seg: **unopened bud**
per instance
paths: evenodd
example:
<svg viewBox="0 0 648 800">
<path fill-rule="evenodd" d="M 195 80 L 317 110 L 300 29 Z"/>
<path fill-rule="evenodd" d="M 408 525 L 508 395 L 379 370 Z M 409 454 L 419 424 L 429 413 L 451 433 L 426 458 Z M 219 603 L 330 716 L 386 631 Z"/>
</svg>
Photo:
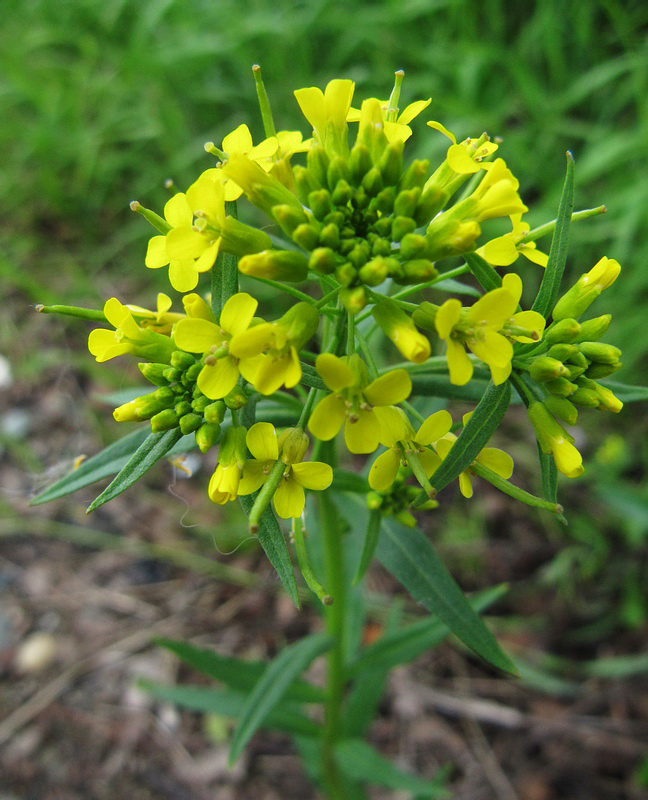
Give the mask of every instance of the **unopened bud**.
<svg viewBox="0 0 648 800">
<path fill-rule="evenodd" d="M 153 433 L 163 432 L 178 427 L 179 420 L 177 415 L 173 409 L 168 408 L 158 413 L 151 418 L 151 429 Z"/>
<path fill-rule="evenodd" d="M 381 508 L 384 500 L 384 496 L 374 491 L 369 491 L 366 498 L 367 507 L 371 510 L 377 510 Z"/>
<path fill-rule="evenodd" d="M 332 200 L 330 192 L 325 189 L 319 189 L 309 193 L 307 198 L 308 206 L 316 219 L 321 221 L 332 211 Z"/>
<path fill-rule="evenodd" d="M 564 343 L 558 343 L 549 348 L 547 355 L 560 361 L 564 362 L 571 358 L 580 351 L 576 345 Z"/>
<path fill-rule="evenodd" d="M 300 225 L 293 231 L 292 236 L 293 241 L 306 251 L 311 251 L 320 243 L 320 236 L 318 228 L 309 223 Z"/>
<path fill-rule="evenodd" d="M 583 342 L 580 346 L 581 352 L 592 362 L 604 364 L 617 364 L 622 353 L 620 349 L 611 345 L 598 342 Z"/>
<path fill-rule="evenodd" d="M 380 171 L 377 167 L 373 167 L 366 174 L 362 180 L 362 186 L 369 197 L 373 197 L 379 194 L 379 193 L 383 188 L 383 179 Z"/>
<path fill-rule="evenodd" d="M 426 237 L 420 234 L 412 233 L 408 233 L 401 239 L 401 248 L 400 253 L 402 258 L 407 259 L 414 259 L 422 257 L 425 255 L 427 248 L 427 241 Z"/>
<path fill-rule="evenodd" d="M 545 388 L 553 395 L 561 397 L 570 397 L 578 389 L 577 385 L 571 382 L 566 377 L 560 377 L 556 379 L 545 382 Z"/>
<path fill-rule="evenodd" d="M 204 423 L 196 430 L 195 435 L 196 442 L 201 452 L 205 453 L 212 447 L 218 443 L 220 432 L 220 425 L 215 425 L 208 423 Z"/>
<path fill-rule="evenodd" d="M 344 206 L 351 201 L 354 196 L 354 191 L 350 184 L 344 179 L 340 179 L 332 188 L 332 199 L 334 204 L 340 206 Z"/>
<path fill-rule="evenodd" d="M 411 318 L 394 303 L 386 299 L 376 304 L 373 308 L 372 313 L 376 321 L 385 334 L 394 344 L 405 358 L 415 363 L 421 363 L 429 358 L 431 351 L 430 341 L 417 330 Z"/>
<path fill-rule="evenodd" d="M 392 214 L 396 197 L 396 189 L 394 186 L 390 186 L 380 191 L 376 198 L 375 203 L 376 209 L 387 215 Z M 389 232 L 388 228 L 385 232 L 378 230 L 381 235 L 385 235 Z M 375 226 L 377 230 L 379 226 Z M 384 220 L 386 223 L 388 220 Z"/>
<path fill-rule="evenodd" d="M 599 400 L 597 393 L 591 389 L 579 385 L 577 389 L 570 397 L 571 402 L 577 405 L 588 408 L 598 408 Z"/>
<path fill-rule="evenodd" d="M 414 214 L 414 219 L 418 226 L 426 224 L 435 217 L 438 212 L 443 208 L 447 201 L 448 197 L 446 193 L 434 186 L 424 189 Z"/>
<path fill-rule="evenodd" d="M 286 464 L 293 464 L 301 462 L 305 455 L 310 444 L 310 439 L 303 429 L 295 427 L 287 429 L 280 434 L 278 438 L 278 444 L 281 460 Z"/>
<path fill-rule="evenodd" d="M 308 261 L 305 255 L 294 251 L 275 251 L 267 250 L 260 253 L 245 256 L 240 259 L 238 266 L 241 273 L 248 275 L 282 281 L 298 283 L 306 279 L 308 272 Z"/>
<path fill-rule="evenodd" d="M 188 413 L 192 412 L 192 406 L 190 401 L 186 400 L 182 400 L 174 406 L 174 410 L 178 417 L 181 417 Z"/>
<path fill-rule="evenodd" d="M 206 422 L 216 425 L 220 424 L 224 420 L 226 406 L 222 400 L 217 400 L 219 401 L 212 402 L 204 408 L 203 415 Z"/>
<path fill-rule="evenodd" d="M 396 197 L 394 205 L 394 215 L 412 218 L 415 212 L 421 195 L 421 190 L 417 187 L 400 191 Z"/>
<path fill-rule="evenodd" d="M 231 410 L 237 410 L 243 407 L 248 402 L 248 396 L 241 387 L 236 386 L 225 396 L 224 401 L 225 406 Z"/>
<path fill-rule="evenodd" d="M 185 370 L 195 364 L 196 360 L 194 356 L 186 352 L 180 350 L 176 350 L 171 355 L 171 366 L 179 370 Z"/>
<path fill-rule="evenodd" d="M 582 275 L 578 280 L 558 301 L 552 313 L 554 320 L 560 320 L 569 317 L 577 318 L 584 313 L 594 300 L 615 281 L 622 269 L 616 260 L 603 257 L 589 272 Z"/>
<path fill-rule="evenodd" d="M 430 163 L 429 160 L 414 160 L 407 169 L 403 175 L 399 187 L 401 189 L 406 189 L 417 188 L 422 189 L 426 181 Z"/>
<path fill-rule="evenodd" d="M 432 262 L 426 259 L 414 259 L 405 263 L 402 268 L 403 276 L 398 282 L 408 284 L 421 283 L 433 279 L 439 274 Z"/>
<path fill-rule="evenodd" d="M 622 362 L 619 361 L 612 364 L 604 364 L 600 363 L 592 364 L 585 372 L 584 370 L 586 376 L 591 379 L 601 379 L 611 375 L 623 366 Z"/>
<path fill-rule="evenodd" d="M 377 257 L 368 262 L 360 269 L 359 274 L 360 280 L 365 284 L 371 286 L 376 286 L 382 283 L 387 277 L 389 273 L 389 265 L 386 259 L 382 257 Z"/>
<path fill-rule="evenodd" d="M 570 425 L 575 425 L 578 418 L 578 410 L 571 401 L 564 398 L 551 395 L 545 398 L 544 403 L 551 414 Z"/>
<path fill-rule="evenodd" d="M 307 216 L 303 210 L 292 205 L 286 204 L 282 204 L 273 207 L 272 214 L 275 219 L 280 226 L 288 235 L 292 235 L 296 228 L 303 224 L 307 224 L 309 220 Z"/>
<path fill-rule="evenodd" d="M 606 332 L 611 322 L 612 318 L 612 314 L 608 314 L 584 321 L 581 325 L 581 330 L 577 341 L 587 341 L 591 342 L 598 341 Z"/>
<path fill-rule="evenodd" d="M 349 312 L 353 314 L 356 314 L 363 310 L 367 303 L 367 297 L 365 288 L 361 286 L 350 288 L 343 288 L 340 292 L 339 296 L 342 303 Z"/>
<path fill-rule="evenodd" d="M 354 266 L 347 262 L 337 267 L 335 271 L 335 276 L 342 286 L 349 286 L 356 281 L 358 273 Z"/>
<path fill-rule="evenodd" d="M 352 179 L 355 184 L 359 185 L 366 174 L 373 168 L 373 164 L 369 150 L 367 146 L 361 142 L 357 142 L 352 149 L 350 154 L 349 165 Z"/>
<path fill-rule="evenodd" d="M 179 425 L 181 432 L 185 435 L 189 434 L 198 430 L 198 429 L 202 424 L 202 415 L 194 413 L 185 413 L 179 420 Z"/>
<path fill-rule="evenodd" d="M 412 314 L 412 319 L 417 326 L 436 333 L 435 320 L 438 309 L 438 306 L 427 301 L 423 301 L 419 306 Z"/>
<path fill-rule="evenodd" d="M 379 167 L 381 174 L 386 185 L 392 185 L 396 186 L 400 181 L 402 170 L 404 141 L 393 141 L 388 144 L 380 158 Z"/>
<path fill-rule="evenodd" d="M 166 364 L 161 364 L 146 362 L 138 362 L 138 367 L 145 378 L 150 382 L 157 386 L 164 386 L 168 384 L 168 380 L 163 376 L 168 367 Z"/>
<path fill-rule="evenodd" d="M 565 318 L 554 324 L 546 332 L 544 338 L 547 343 L 551 345 L 558 343 L 568 343 L 575 342 L 581 334 L 581 326 L 574 318 Z"/>
<path fill-rule="evenodd" d="M 558 378 L 568 376 L 569 372 L 563 363 L 558 359 L 547 356 L 542 356 L 533 360 L 529 368 L 529 373 L 533 380 L 537 382 L 542 382 L 553 381 Z"/>
<path fill-rule="evenodd" d="M 413 232 L 416 228 L 416 224 L 412 218 L 401 216 L 395 216 L 392 221 L 391 232 L 391 237 L 393 241 L 399 242 L 405 235 Z"/>
<path fill-rule="evenodd" d="M 326 176 L 329 189 L 333 192 L 340 183 L 345 183 L 348 187 L 351 180 L 351 172 L 347 160 L 337 154 L 331 160 L 328 167 Z M 336 203 L 335 196 L 335 192 L 333 196 Z"/>
</svg>

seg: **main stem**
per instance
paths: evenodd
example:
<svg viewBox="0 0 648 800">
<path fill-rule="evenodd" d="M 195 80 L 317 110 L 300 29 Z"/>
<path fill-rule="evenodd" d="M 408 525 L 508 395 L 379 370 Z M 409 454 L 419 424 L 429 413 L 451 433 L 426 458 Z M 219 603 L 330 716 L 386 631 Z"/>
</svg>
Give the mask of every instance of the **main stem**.
<svg viewBox="0 0 648 800">
<path fill-rule="evenodd" d="M 325 712 L 325 722 L 323 736 L 323 771 L 328 792 L 331 800 L 346 800 L 347 792 L 335 761 L 334 750 L 336 743 L 340 736 L 345 679 L 344 672 L 345 657 L 344 648 L 344 633 L 346 614 L 346 577 L 344 565 L 341 531 L 336 507 L 324 491 L 321 497 L 321 525 L 324 552 L 325 584 L 333 600 L 333 604 L 325 608 L 326 629 L 334 639 L 334 644 L 328 655 Z"/>
</svg>

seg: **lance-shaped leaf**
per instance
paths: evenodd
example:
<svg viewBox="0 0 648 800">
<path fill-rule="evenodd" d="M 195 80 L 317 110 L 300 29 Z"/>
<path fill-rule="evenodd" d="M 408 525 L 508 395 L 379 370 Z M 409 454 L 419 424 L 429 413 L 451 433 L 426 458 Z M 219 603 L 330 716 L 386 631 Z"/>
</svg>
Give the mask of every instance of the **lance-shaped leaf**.
<svg viewBox="0 0 648 800">
<path fill-rule="evenodd" d="M 460 386 L 451 383 L 448 375 L 412 374 L 412 397 L 422 396 L 445 398 L 449 398 L 471 402 L 479 402 L 488 386 L 488 380 L 473 379 L 467 384 Z"/>
<path fill-rule="evenodd" d="M 441 490 L 468 468 L 488 442 L 493 433 L 499 425 L 510 403 L 511 397 L 511 387 L 507 380 L 498 386 L 490 385 L 482 397 L 471 417 L 446 457 L 430 479 L 430 483 L 437 491 Z"/>
<path fill-rule="evenodd" d="M 383 566 L 397 578 L 416 600 L 431 612 L 437 615 L 459 639 L 486 661 L 505 672 L 516 674 L 516 667 L 500 648 L 492 634 L 470 604 L 460 588 L 448 572 L 428 539 L 417 529 L 405 528 L 392 519 L 385 519 L 376 554 Z"/>
<path fill-rule="evenodd" d="M 191 710 L 207 713 L 213 713 L 235 719 L 240 717 L 247 704 L 247 699 L 244 693 L 230 689 L 213 689 L 200 686 L 166 686 L 147 680 L 139 680 L 138 686 L 156 698 L 173 703 Z M 279 708 L 274 708 L 265 718 L 263 722 L 264 727 L 283 731 L 287 733 L 305 736 L 317 736 L 320 727 L 314 722 L 288 705 Z"/>
<path fill-rule="evenodd" d="M 548 260 L 538 294 L 531 309 L 538 312 L 548 318 L 557 301 L 567 258 L 571 220 L 574 202 L 574 160 L 572 155 L 568 150 L 566 175 L 558 211 L 556 225 L 553 235 Z"/>
<path fill-rule="evenodd" d="M 332 638 L 325 633 L 312 635 L 284 648 L 273 661 L 268 664 L 261 677 L 247 698 L 244 706 L 240 713 L 239 722 L 233 736 L 230 748 L 230 764 L 236 760 L 249 740 L 266 719 L 268 715 L 282 700 L 293 682 L 310 664 L 318 656 L 330 648 L 333 642 Z"/>
<path fill-rule="evenodd" d="M 464 257 L 468 267 L 479 283 L 486 292 L 496 289 L 502 286 L 502 279 L 492 266 L 476 253 L 467 253 Z"/>
<path fill-rule="evenodd" d="M 56 482 L 32 499 L 31 505 L 37 505 L 61 498 L 102 479 L 115 474 L 125 465 L 147 437 L 149 430 L 147 426 L 135 430 L 110 445 L 95 455 L 82 462 L 79 467 L 75 469 Z"/>
<path fill-rule="evenodd" d="M 335 757 L 340 769 L 344 774 L 353 779 L 398 790 L 410 792 L 418 798 L 450 798 L 450 793 L 442 786 L 447 777 L 447 769 L 433 779 L 426 779 L 404 772 L 377 752 L 372 746 L 360 739 L 344 739 L 335 746 Z"/>
<path fill-rule="evenodd" d="M 301 382 L 307 386 L 329 392 L 329 389 L 317 372 L 313 366 L 304 362 L 300 362 L 302 370 L 302 377 Z"/>
<path fill-rule="evenodd" d="M 196 647 L 186 642 L 160 638 L 155 638 L 154 642 L 172 652 L 185 662 L 204 674 L 233 688 L 248 693 L 258 681 L 266 668 L 266 663 L 259 661 L 247 661 L 237 658 L 225 656 L 211 650 Z M 285 696 L 288 701 L 311 703 L 324 702 L 324 692 L 321 688 L 301 680 L 296 680 L 289 687 Z"/>
<path fill-rule="evenodd" d="M 278 575 L 282 584 L 297 608 L 302 608 L 289 551 L 283 533 L 271 508 L 267 507 L 259 519 L 259 529 L 257 537 L 267 556 Z M 252 495 L 239 496 L 239 501 L 244 511 L 248 516 L 254 504 L 256 493 Z"/>
<path fill-rule="evenodd" d="M 154 466 L 154 464 L 170 452 L 176 443 L 184 436 L 178 427 L 161 433 L 153 433 L 148 436 L 128 462 L 104 491 L 92 502 L 86 511 L 89 513 L 125 491 Z"/>
</svg>

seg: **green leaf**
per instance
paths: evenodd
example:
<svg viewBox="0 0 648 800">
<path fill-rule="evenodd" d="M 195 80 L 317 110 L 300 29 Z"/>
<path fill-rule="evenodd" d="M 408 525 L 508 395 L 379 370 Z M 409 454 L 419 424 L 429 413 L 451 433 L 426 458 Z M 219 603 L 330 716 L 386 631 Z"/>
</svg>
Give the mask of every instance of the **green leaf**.
<svg viewBox="0 0 648 800">
<path fill-rule="evenodd" d="M 488 442 L 492 434 L 499 425 L 510 403 L 511 397 L 511 384 L 507 381 L 498 386 L 490 385 L 487 389 L 465 427 L 454 444 L 447 456 L 430 479 L 430 483 L 437 491 L 441 490 L 468 468 Z"/>
<path fill-rule="evenodd" d="M 147 425 L 133 431 L 110 445 L 95 455 L 82 462 L 80 466 L 56 482 L 32 499 L 31 505 L 39 505 L 68 495 L 106 477 L 116 474 L 128 461 L 132 455 L 147 437 L 150 431 Z"/>
<path fill-rule="evenodd" d="M 618 399 L 625 403 L 645 401 L 648 400 L 648 387 L 630 385 L 618 382 L 608 381 L 601 381 L 601 385 L 603 385 L 612 391 Z"/>
<path fill-rule="evenodd" d="M 172 652 L 185 662 L 204 674 L 233 688 L 245 692 L 249 692 L 257 682 L 265 669 L 266 663 L 259 661 L 246 661 L 236 658 L 224 656 L 213 651 L 196 647 L 186 642 L 155 637 L 154 642 Z M 286 694 L 286 699 L 296 702 L 315 703 L 324 702 L 324 690 L 304 681 L 295 681 L 289 688 Z"/>
<path fill-rule="evenodd" d="M 283 533 L 271 508 L 266 508 L 259 521 L 260 526 L 257 535 L 259 541 L 280 579 L 286 591 L 297 608 L 302 608 L 289 551 Z M 255 495 L 245 495 L 238 498 L 243 510 L 248 516 L 254 504 Z"/>
<path fill-rule="evenodd" d="M 352 583 L 355 585 L 360 582 L 367 570 L 374 556 L 380 534 L 382 515 L 379 510 L 372 510 L 369 515 L 361 554 Z"/>
<path fill-rule="evenodd" d="M 310 664 L 318 656 L 330 648 L 333 642 L 332 638 L 325 633 L 312 635 L 284 648 L 273 661 L 268 664 L 263 674 L 247 698 L 244 706 L 240 713 L 239 722 L 232 739 L 230 750 L 230 763 L 235 762 L 249 740 L 271 712 L 283 699 L 292 683 Z"/>
<path fill-rule="evenodd" d="M 92 502 L 86 511 L 89 513 L 120 494 L 127 489 L 148 471 L 158 461 L 165 456 L 182 437 L 182 433 L 179 428 L 160 433 L 150 434 L 105 490 Z"/>
<path fill-rule="evenodd" d="M 548 501 L 553 503 L 557 503 L 557 470 L 554 459 L 552 454 L 546 454 L 542 452 L 539 444 L 537 444 L 538 454 L 541 472 L 542 489 L 544 498 Z"/>
<path fill-rule="evenodd" d="M 442 785 L 447 775 L 440 775 L 433 779 L 424 779 L 401 770 L 388 760 L 382 756 L 367 743 L 360 739 L 347 739 L 339 742 L 335 748 L 335 757 L 341 771 L 346 775 L 351 778 L 397 790 L 409 791 L 418 798 L 447 798 L 451 795 Z"/>
<path fill-rule="evenodd" d="M 367 479 L 361 475 L 337 468 L 333 470 L 333 481 L 331 485 L 332 490 L 353 492 L 366 495 L 370 490 Z"/>
<path fill-rule="evenodd" d="M 319 389 L 330 393 L 330 391 L 313 366 L 304 362 L 300 362 L 302 370 L 302 377 L 301 382 L 308 387 Z"/>
<path fill-rule="evenodd" d="M 92 393 L 92 399 L 114 408 L 153 391 L 155 387 L 150 384 L 137 387 L 132 387 L 109 393 Z"/>
<path fill-rule="evenodd" d="M 156 698 L 173 703 L 188 709 L 205 713 L 215 713 L 231 718 L 239 718 L 247 704 L 247 698 L 243 693 L 230 689 L 214 689 L 197 686 L 166 686 L 147 680 L 138 680 L 138 686 Z M 287 733 L 313 737 L 318 735 L 319 729 L 317 724 L 289 706 L 274 709 L 264 718 L 263 727 L 281 730 Z"/>
<path fill-rule="evenodd" d="M 450 633 L 450 628 L 436 617 L 427 618 L 392 633 L 387 634 L 373 644 L 366 648 L 349 668 L 350 677 L 376 670 L 388 670 L 399 664 L 408 662 L 441 643 Z M 469 599 L 470 606 L 477 612 L 482 611 L 503 596 L 508 590 L 506 583 L 486 590 Z"/>
<path fill-rule="evenodd" d="M 454 294 L 460 294 L 477 298 L 483 296 L 475 287 L 464 284 L 452 278 L 449 278 L 433 284 L 430 288 Z"/>
<path fill-rule="evenodd" d="M 377 550 L 377 558 L 387 570 L 399 580 L 412 596 L 428 610 L 438 616 L 458 638 L 485 660 L 497 668 L 515 675 L 516 667 L 500 648 L 494 637 L 472 607 L 457 584 L 448 572 L 428 539 L 417 529 L 405 528 L 391 519 L 386 519 Z"/>
<path fill-rule="evenodd" d="M 467 253 L 463 256 L 471 272 L 486 292 L 496 289 L 502 286 L 502 279 L 492 266 L 480 256 L 476 253 Z"/>
<path fill-rule="evenodd" d="M 538 293 L 531 309 L 538 312 L 544 317 L 548 318 L 557 301 L 567 258 L 571 220 L 574 202 L 574 160 L 572 155 L 568 150 L 566 175 L 557 215 L 557 220 L 550 249 L 548 261 Z"/>
<path fill-rule="evenodd" d="M 445 375 L 436 375 L 412 374 L 412 396 L 426 396 L 464 400 L 470 402 L 477 402 L 483 397 L 488 385 L 488 381 L 476 379 L 463 386 L 458 386 L 451 383 L 449 377 Z"/>
</svg>

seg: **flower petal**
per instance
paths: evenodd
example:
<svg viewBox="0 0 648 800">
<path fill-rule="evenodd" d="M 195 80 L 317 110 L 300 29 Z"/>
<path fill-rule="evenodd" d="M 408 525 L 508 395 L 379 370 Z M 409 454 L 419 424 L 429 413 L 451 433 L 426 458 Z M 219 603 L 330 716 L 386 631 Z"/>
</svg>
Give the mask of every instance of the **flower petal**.
<svg viewBox="0 0 648 800">
<path fill-rule="evenodd" d="M 355 381 L 355 375 L 345 361 L 331 353 L 325 353 L 317 356 L 315 365 L 318 372 L 328 387 L 335 392 L 353 385 Z"/>
<path fill-rule="evenodd" d="M 425 449 L 424 451 L 417 454 L 419 461 L 421 464 L 427 477 L 430 478 L 441 464 L 441 457 L 431 450 Z"/>
<path fill-rule="evenodd" d="M 459 483 L 460 491 L 463 496 L 467 498 L 471 498 L 473 494 L 473 490 L 472 483 L 470 476 L 466 470 L 459 475 Z"/>
<path fill-rule="evenodd" d="M 480 338 L 470 338 L 467 343 L 471 351 L 481 360 L 490 366 L 505 367 L 510 364 L 513 354 L 513 348 L 511 342 L 506 338 L 500 334 L 489 328 L 484 328 L 480 333 Z"/>
<path fill-rule="evenodd" d="M 381 430 L 380 439 L 380 443 L 386 446 L 391 447 L 395 446 L 398 441 L 405 441 L 411 439 L 414 434 L 412 427 L 406 415 L 401 409 L 394 406 L 378 406 L 372 410 L 379 422 Z"/>
<path fill-rule="evenodd" d="M 223 307 L 220 319 L 220 325 L 229 335 L 235 335 L 244 331 L 248 328 L 258 306 L 258 301 L 246 292 L 239 292 L 228 299 Z"/>
<path fill-rule="evenodd" d="M 346 407 L 343 399 L 333 394 L 331 394 L 322 399 L 318 404 L 311 415 L 308 424 L 308 428 L 315 437 L 323 441 L 327 441 L 333 438 L 340 430 L 344 421 L 346 413 Z"/>
<path fill-rule="evenodd" d="M 465 146 L 461 144 L 452 144 L 447 152 L 447 162 L 450 169 L 459 174 L 469 174 L 478 172 L 481 168 L 470 156 Z"/>
<path fill-rule="evenodd" d="M 464 385 L 470 381 L 473 373 L 473 366 L 465 350 L 464 345 L 453 339 L 447 339 L 447 358 L 451 383 L 458 385 Z"/>
<path fill-rule="evenodd" d="M 169 267 L 169 280 L 174 289 L 180 292 L 185 292 L 190 291 L 195 288 L 198 282 L 198 274 L 195 268 L 195 262 L 191 259 L 183 260 L 171 260 Z"/>
<path fill-rule="evenodd" d="M 514 467 L 514 463 L 512 457 L 507 453 L 498 448 L 486 447 L 480 453 L 476 459 L 478 461 L 501 477 L 507 480 L 511 477 Z"/>
<path fill-rule="evenodd" d="M 405 369 L 399 369 L 388 372 L 376 379 L 363 390 L 364 397 L 374 406 L 381 406 L 394 405 L 399 403 L 406 399 L 410 394 L 412 390 L 412 385 L 411 378 Z"/>
<path fill-rule="evenodd" d="M 149 241 L 145 261 L 145 266 L 154 269 L 160 268 L 166 266 L 170 261 L 166 248 L 166 235 L 153 236 Z"/>
<path fill-rule="evenodd" d="M 462 305 L 459 300 L 453 298 L 444 302 L 438 310 L 436 314 L 434 322 L 437 333 L 441 339 L 448 340 L 453 328 L 459 320 L 461 315 Z"/>
<path fill-rule="evenodd" d="M 362 454 L 374 452 L 380 443 L 381 427 L 377 417 L 373 411 L 363 410 L 361 409 L 358 414 L 358 419 L 353 423 L 348 417 L 345 424 L 344 432 L 345 442 L 350 452 L 356 454 Z"/>
<path fill-rule="evenodd" d="M 415 437 L 415 441 L 419 444 L 424 445 L 430 445 L 447 434 L 451 429 L 453 422 L 451 414 L 446 410 L 441 410 L 429 416 L 421 425 Z"/>
<path fill-rule="evenodd" d="M 230 154 L 236 152 L 246 154 L 253 148 L 253 139 L 247 124 L 241 124 L 232 132 L 225 136 L 222 142 L 222 148 L 225 153 Z"/>
<path fill-rule="evenodd" d="M 205 365 L 198 376 L 197 383 L 199 389 L 209 398 L 215 400 L 225 397 L 235 386 L 238 380 L 239 372 L 238 368 L 229 355 L 218 359 L 214 365 Z"/>
<path fill-rule="evenodd" d="M 275 461 L 279 458 L 277 435 L 274 427 L 271 423 L 265 422 L 257 422 L 249 430 L 246 436 L 246 442 L 249 450 L 256 459 L 263 461 L 271 460 Z"/>
<path fill-rule="evenodd" d="M 274 507 L 277 514 L 284 519 L 301 516 L 304 508 L 305 500 L 305 496 L 304 489 L 289 475 L 287 478 L 283 477 L 274 495 L 273 500 Z"/>
<path fill-rule="evenodd" d="M 323 490 L 329 487 L 333 479 L 333 472 L 331 466 L 322 462 L 300 462 L 292 465 L 292 474 L 297 482 L 306 489 L 315 490 Z"/>
<path fill-rule="evenodd" d="M 498 331 L 516 310 L 519 298 L 515 297 L 505 286 L 490 291 L 481 297 L 470 309 L 468 313 L 468 322 L 474 325 L 483 325 Z"/>
<path fill-rule="evenodd" d="M 242 474 L 237 493 L 239 495 L 245 495 L 250 494 L 258 490 L 263 484 L 267 478 L 268 466 L 272 467 L 272 462 L 265 461 L 261 461 L 254 459 L 249 459 L 244 462 L 242 470 Z"/>
<path fill-rule="evenodd" d="M 483 257 L 490 264 L 496 266 L 507 266 L 513 263 L 517 260 L 519 254 L 514 241 L 513 235 L 509 233 L 494 239 L 488 242 L 482 247 L 477 250 L 477 253 Z"/>
<path fill-rule="evenodd" d="M 205 319 L 195 318 L 187 318 L 179 321 L 174 328 L 173 338 L 177 346 L 181 349 L 191 353 L 208 353 L 212 346 L 222 344 L 224 338 L 217 325 Z"/>
<path fill-rule="evenodd" d="M 177 193 L 165 204 L 164 211 L 164 216 L 168 223 L 174 228 L 185 226 L 191 226 L 193 219 L 193 212 L 185 194 L 183 193 Z"/>
<path fill-rule="evenodd" d="M 368 477 L 368 481 L 371 488 L 376 491 L 386 491 L 393 483 L 396 477 L 400 463 L 400 458 L 398 454 L 395 450 L 390 448 L 385 452 L 378 456 L 371 466 Z"/>
<path fill-rule="evenodd" d="M 407 125 L 411 121 L 430 105 L 432 99 L 431 98 L 424 100 L 416 101 L 408 105 L 401 113 L 398 117 L 398 123 Z"/>
</svg>

